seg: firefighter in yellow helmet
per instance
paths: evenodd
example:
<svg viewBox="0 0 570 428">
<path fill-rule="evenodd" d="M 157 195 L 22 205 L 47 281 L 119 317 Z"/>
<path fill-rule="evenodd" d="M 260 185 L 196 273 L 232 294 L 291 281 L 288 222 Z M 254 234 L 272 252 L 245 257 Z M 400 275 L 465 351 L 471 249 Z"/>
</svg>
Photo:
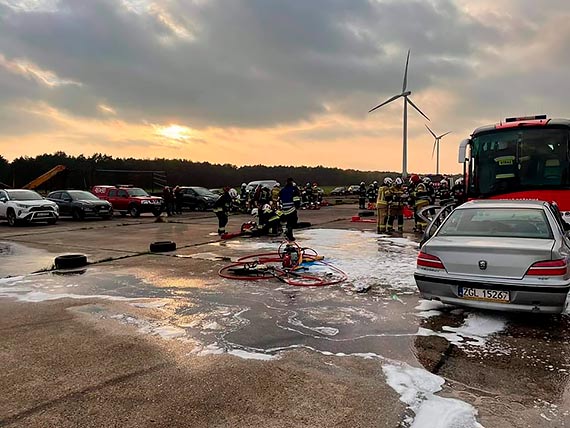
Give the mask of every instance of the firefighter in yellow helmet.
<svg viewBox="0 0 570 428">
<path fill-rule="evenodd" d="M 404 218 L 403 214 L 404 202 L 404 197 L 403 180 L 399 177 L 394 180 L 390 190 L 391 201 L 389 207 L 389 214 L 387 226 L 387 230 L 389 231 L 393 230 L 393 225 L 395 218 L 397 221 L 397 231 L 402 234 L 403 230 Z"/>
<path fill-rule="evenodd" d="M 390 187 L 393 181 L 390 177 L 385 177 L 382 185 L 379 189 L 376 203 L 377 215 L 377 233 L 385 233 L 387 229 L 389 213 L 389 206 L 391 199 L 390 191 Z"/>
<path fill-rule="evenodd" d="M 430 204 L 430 196 L 429 191 L 426 185 L 417 175 L 413 175 L 410 180 L 410 184 L 411 190 L 410 195 L 413 200 L 414 206 L 414 216 L 415 224 L 414 231 L 421 233 L 427 227 L 427 223 L 419 216 L 420 210 Z"/>
</svg>

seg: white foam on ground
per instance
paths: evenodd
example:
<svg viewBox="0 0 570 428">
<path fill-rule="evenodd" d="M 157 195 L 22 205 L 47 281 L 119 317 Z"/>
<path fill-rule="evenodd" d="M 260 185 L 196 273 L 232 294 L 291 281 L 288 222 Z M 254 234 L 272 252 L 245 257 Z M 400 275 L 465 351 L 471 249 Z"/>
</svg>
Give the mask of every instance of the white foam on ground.
<svg viewBox="0 0 570 428">
<path fill-rule="evenodd" d="M 226 354 L 234 356 L 242 359 L 259 360 L 267 361 L 277 359 L 280 357 L 277 355 L 272 355 L 259 352 L 248 351 L 241 349 L 231 349 L 226 351 L 216 343 L 215 343 L 204 346 L 198 346 L 190 353 L 198 356 L 219 355 Z"/>
<path fill-rule="evenodd" d="M 444 338 L 453 344 L 461 348 L 470 347 L 484 347 L 487 343 L 489 337 L 505 329 L 507 322 L 505 318 L 499 315 L 495 315 L 476 313 L 470 313 L 466 319 L 463 325 L 458 327 L 442 326 L 443 332 L 437 332 L 424 328 L 419 327 L 418 336 L 439 336 Z M 497 348 L 498 349 L 488 351 L 495 352 L 506 352 Z"/>
<path fill-rule="evenodd" d="M 97 299 L 117 301 L 124 301 L 137 300 L 135 299 L 118 296 L 100 295 L 84 295 L 64 293 L 48 293 L 40 291 L 26 291 L 25 289 L 11 288 L 13 289 L 0 288 L 0 297 L 10 297 L 15 298 L 19 301 L 24 302 L 30 302 L 34 303 L 68 298 L 73 299 Z"/>
<path fill-rule="evenodd" d="M 416 316 L 426 319 L 435 316 L 441 315 L 441 311 L 445 306 L 444 304 L 438 301 L 432 301 L 428 300 L 420 299 L 420 303 L 415 308 L 417 311 Z"/>
<path fill-rule="evenodd" d="M 477 410 L 468 403 L 456 399 L 440 397 L 434 394 L 442 390 L 444 379 L 423 369 L 412 367 L 406 364 L 397 365 L 387 364 L 382 367 L 388 383 L 400 396 L 400 401 L 404 402 L 415 414 L 415 418 L 408 418 L 404 421 L 410 428 L 483 428 L 476 420 Z"/>
<path fill-rule="evenodd" d="M 351 283 L 358 288 L 367 285 L 374 285 L 405 290 L 416 290 L 413 274 L 416 263 L 418 243 L 405 238 L 396 238 L 368 232 L 334 229 L 313 229 L 295 232 L 297 243 L 302 247 L 308 247 L 312 248 L 325 257 L 325 261 L 343 270 L 348 276 Z M 231 248 L 254 252 L 261 249 L 277 250 L 279 244 L 267 241 L 257 241 L 245 239 L 227 241 L 227 246 Z M 318 263 L 310 268 L 312 270 L 318 270 Z"/>
</svg>

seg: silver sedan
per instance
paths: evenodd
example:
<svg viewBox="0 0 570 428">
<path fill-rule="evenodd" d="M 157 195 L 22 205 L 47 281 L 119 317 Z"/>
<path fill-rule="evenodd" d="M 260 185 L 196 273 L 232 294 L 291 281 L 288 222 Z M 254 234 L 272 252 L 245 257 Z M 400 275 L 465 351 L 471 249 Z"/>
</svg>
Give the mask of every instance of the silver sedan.
<svg viewBox="0 0 570 428">
<path fill-rule="evenodd" d="M 567 227 L 561 217 L 557 207 L 546 202 L 531 201 L 482 200 L 468 202 L 455 209 L 421 247 L 414 276 L 422 297 L 460 306 L 507 311 L 521 311 L 551 313 L 560 313 L 565 310 L 567 295 L 570 288 L 570 275 L 568 269 L 568 260 L 570 256 L 570 241 L 565 231 Z"/>
</svg>

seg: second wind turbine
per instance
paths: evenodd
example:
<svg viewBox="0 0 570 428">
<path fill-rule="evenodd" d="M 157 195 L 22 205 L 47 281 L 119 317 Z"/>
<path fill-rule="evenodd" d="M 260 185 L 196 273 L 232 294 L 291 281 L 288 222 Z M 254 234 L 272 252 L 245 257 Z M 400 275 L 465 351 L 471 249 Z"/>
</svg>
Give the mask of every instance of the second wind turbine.
<svg viewBox="0 0 570 428">
<path fill-rule="evenodd" d="M 438 136 L 426 125 L 425 125 L 428 130 L 430 133 L 434 138 L 434 144 L 432 152 L 432 157 L 433 159 L 434 152 L 437 151 L 436 158 L 436 174 L 439 174 L 439 167 L 440 145 L 440 139 L 452 132 L 450 131 L 445 133 Z"/>
<path fill-rule="evenodd" d="M 404 98 L 403 121 L 403 151 L 402 176 L 407 178 L 407 109 L 408 103 L 418 112 L 429 121 L 430 120 L 412 101 L 409 97 L 411 95 L 411 91 L 407 90 L 407 77 L 410 54 L 410 50 L 408 50 L 403 82 L 402 93 L 395 95 L 382 103 L 371 109 L 369 113 L 374 111 L 387 104 L 400 98 Z"/>
</svg>

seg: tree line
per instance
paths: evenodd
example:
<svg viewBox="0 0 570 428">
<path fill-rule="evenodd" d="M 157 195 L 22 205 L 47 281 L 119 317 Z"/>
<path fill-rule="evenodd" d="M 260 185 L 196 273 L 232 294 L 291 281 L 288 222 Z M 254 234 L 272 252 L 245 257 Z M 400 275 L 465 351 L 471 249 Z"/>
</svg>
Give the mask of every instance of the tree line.
<svg viewBox="0 0 570 428">
<path fill-rule="evenodd" d="M 226 186 L 238 187 L 241 183 L 255 180 L 272 179 L 284 183 L 287 177 L 293 177 L 297 183 L 316 182 L 320 185 L 331 186 L 340 186 L 360 183 L 362 181 L 369 183 L 375 180 L 381 181 L 387 175 L 395 176 L 394 172 L 378 171 L 362 171 L 351 169 L 344 169 L 321 166 L 312 167 L 304 166 L 268 166 L 264 165 L 238 166 L 230 164 L 213 164 L 206 162 L 195 162 L 183 159 L 150 159 L 118 158 L 98 153 L 88 157 L 83 155 L 71 156 L 60 151 L 50 154 L 44 154 L 33 157 L 19 157 L 10 162 L 0 155 L 0 182 L 5 186 L 19 188 L 58 165 L 64 165 L 67 169 L 39 188 L 47 190 L 63 187 L 81 189 L 88 189 L 97 184 L 131 184 L 149 189 L 159 186 L 165 172 L 166 184 L 171 185 L 188 185 L 215 188 Z"/>
</svg>

